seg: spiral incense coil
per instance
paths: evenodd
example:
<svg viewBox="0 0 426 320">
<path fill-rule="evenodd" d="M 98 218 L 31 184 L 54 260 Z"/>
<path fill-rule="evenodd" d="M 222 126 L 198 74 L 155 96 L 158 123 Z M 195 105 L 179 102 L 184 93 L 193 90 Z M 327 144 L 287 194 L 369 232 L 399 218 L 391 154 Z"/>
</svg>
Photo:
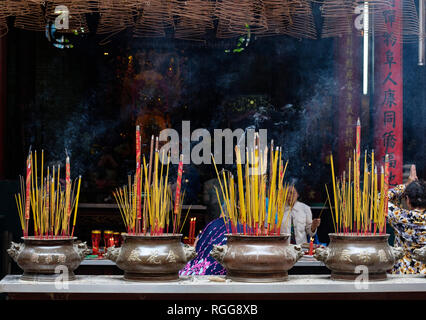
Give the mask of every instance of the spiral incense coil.
<svg viewBox="0 0 426 320">
<path fill-rule="evenodd" d="M 324 19 L 322 30 L 322 38 L 335 37 L 342 36 L 353 32 L 354 8 L 352 7 L 352 3 L 346 0 L 325 0 L 322 6 L 321 10 L 321 14 Z"/>
<path fill-rule="evenodd" d="M 143 7 L 143 11 L 137 20 L 134 30 L 134 37 L 165 37 L 165 28 L 174 27 L 174 23 L 171 11 L 171 2 L 164 0 L 150 0 L 145 2 Z"/>
<path fill-rule="evenodd" d="M 96 33 L 99 34 L 115 34 L 128 28 L 133 26 L 134 22 L 131 10 L 127 7 L 122 7 L 121 4 L 122 2 L 118 0 L 99 0 L 99 9 L 100 17 L 99 22 Z"/>
<path fill-rule="evenodd" d="M 18 15 L 29 14 L 30 12 L 29 2 L 26 0 L 7 0 L 5 3 L 8 10 L 9 15 L 16 16 Z"/>
<path fill-rule="evenodd" d="M 85 14 L 83 13 L 78 13 L 78 10 L 74 10 L 72 1 L 62 1 L 54 1 L 47 3 L 45 12 L 46 20 L 49 22 L 54 22 L 59 15 L 58 10 L 57 11 L 58 6 L 63 5 L 67 7 L 69 11 L 68 12 L 68 28 L 64 29 L 56 29 L 57 32 L 63 33 L 88 32 L 89 30 Z"/>
<path fill-rule="evenodd" d="M 267 28 L 267 23 L 265 13 L 265 8 L 262 1 L 256 0 L 251 1 L 249 0 L 222 0 L 216 2 L 215 12 L 215 16 L 219 19 L 216 34 L 216 38 L 230 38 L 242 35 L 247 33 L 247 29 L 246 25 L 248 25 L 253 33 L 264 32 Z"/>
<path fill-rule="evenodd" d="M 387 27 L 391 22 L 393 35 L 401 42 L 418 42 L 420 26 L 416 6 L 413 0 L 403 0 L 393 6 L 390 4 L 384 4 L 379 8 L 381 9 L 374 12 L 374 16 L 376 30 L 380 32 L 380 34 L 387 31 Z M 376 27 L 377 23 L 378 27 Z"/>
<path fill-rule="evenodd" d="M 16 17 L 14 25 L 17 28 L 33 31 L 45 31 L 46 23 L 43 10 L 40 4 L 33 2 L 28 2 L 29 12 L 30 13 L 26 13 L 19 15 L 19 13 Z"/>
<path fill-rule="evenodd" d="M 299 38 L 307 38 L 316 39 L 317 35 L 310 2 L 303 0 L 289 0 L 285 1 L 275 0 L 264 0 L 268 26 L 268 30 L 258 36 L 277 35 L 281 34 Z"/>
<path fill-rule="evenodd" d="M 1 17 L 3 18 L 0 18 L 0 38 L 7 34 L 8 32 L 8 28 L 7 21 L 5 17 Z"/>
<path fill-rule="evenodd" d="M 175 26 L 175 38 L 180 39 L 189 40 L 204 41 L 204 37 L 208 29 L 214 29 L 213 17 L 214 3 L 210 1 L 202 0 L 192 0 L 188 1 L 172 0 L 172 15 L 178 17 Z"/>
<path fill-rule="evenodd" d="M 247 24 L 250 28 L 251 32 L 255 34 L 264 32 L 268 29 L 265 12 L 265 7 L 262 0 L 222 0 L 221 2 L 217 2 L 216 11 L 216 15 L 219 19 L 217 34 L 217 37 L 229 37 L 229 35 L 241 35 L 247 33 Z"/>
<path fill-rule="evenodd" d="M 290 3 L 290 12 L 293 12 L 293 14 L 288 21 L 285 29 L 284 34 L 297 38 L 302 38 L 317 39 L 317 33 L 312 12 L 311 3 L 306 0 L 297 0 Z"/>
</svg>

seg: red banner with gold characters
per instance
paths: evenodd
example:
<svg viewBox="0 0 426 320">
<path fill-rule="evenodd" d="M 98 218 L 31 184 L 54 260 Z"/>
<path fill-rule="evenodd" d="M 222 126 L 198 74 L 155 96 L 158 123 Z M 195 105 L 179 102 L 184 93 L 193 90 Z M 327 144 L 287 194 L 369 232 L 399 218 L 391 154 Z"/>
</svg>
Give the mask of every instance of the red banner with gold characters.
<svg viewBox="0 0 426 320">
<path fill-rule="evenodd" d="M 375 149 L 378 161 L 383 165 L 386 153 L 389 155 L 389 185 L 392 186 L 402 183 L 403 177 L 403 64 L 401 35 L 402 17 L 402 0 L 393 0 L 390 4 L 383 9 L 380 13 L 386 27 L 383 31 L 376 32 L 375 37 L 375 84 L 374 103 L 375 121 L 374 125 L 375 137 Z"/>
<path fill-rule="evenodd" d="M 335 39 L 335 66 L 338 92 L 337 93 L 338 118 L 337 131 L 338 140 L 337 144 L 338 152 L 338 173 L 341 175 L 347 166 L 348 159 L 353 158 L 353 151 L 355 147 L 355 131 L 357 119 L 360 117 L 361 95 L 361 71 L 362 61 L 360 53 L 362 46 L 361 38 L 354 32 L 352 33 Z"/>
</svg>

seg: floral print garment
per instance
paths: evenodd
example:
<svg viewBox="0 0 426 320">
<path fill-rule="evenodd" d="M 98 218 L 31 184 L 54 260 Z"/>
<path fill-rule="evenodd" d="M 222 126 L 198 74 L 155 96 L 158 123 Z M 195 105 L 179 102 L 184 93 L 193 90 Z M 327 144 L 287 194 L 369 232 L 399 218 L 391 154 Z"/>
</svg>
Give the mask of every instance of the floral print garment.
<svg viewBox="0 0 426 320">
<path fill-rule="evenodd" d="M 197 242 L 196 247 L 197 257 L 192 260 L 179 272 L 181 276 L 190 275 L 222 275 L 226 274 L 226 271 L 222 265 L 217 262 L 214 258 L 209 255 L 214 245 L 221 245 L 226 244 L 226 239 L 225 235 L 227 232 L 223 218 L 217 218 L 209 223 L 204 229 Z"/>
<path fill-rule="evenodd" d="M 426 212 L 417 209 L 411 210 L 404 209 L 400 207 L 401 197 L 405 189 L 405 185 L 399 185 L 393 189 L 389 190 L 388 221 L 395 230 L 395 246 L 403 248 L 405 253 L 404 257 L 396 262 L 392 270 L 392 273 L 397 274 L 413 274 L 417 273 L 426 274 L 426 265 L 412 258 L 413 251 L 426 245 Z"/>
</svg>

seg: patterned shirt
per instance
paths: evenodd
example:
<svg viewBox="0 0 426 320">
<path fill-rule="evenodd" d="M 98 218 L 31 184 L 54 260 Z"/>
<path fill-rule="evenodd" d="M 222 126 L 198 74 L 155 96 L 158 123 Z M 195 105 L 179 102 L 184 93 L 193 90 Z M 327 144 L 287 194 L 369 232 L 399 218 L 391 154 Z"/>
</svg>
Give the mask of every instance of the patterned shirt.
<svg viewBox="0 0 426 320">
<path fill-rule="evenodd" d="M 417 273 L 426 274 L 426 265 L 416 260 L 412 257 L 413 251 L 426 245 L 426 213 L 422 210 L 416 209 L 410 210 L 404 209 L 400 207 L 401 197 L 405 189 L 405 185 L 399 185 L 393 189 L 389 190 L 388 197 L 389 197 L 388 216 L 388 221 L 395 231 L 395 246 L 403 248 L 405 254 L 403 258 L 397 261 L 392 270 L 392 273 L 397 274 L 413 274 Z"/>
</svg>

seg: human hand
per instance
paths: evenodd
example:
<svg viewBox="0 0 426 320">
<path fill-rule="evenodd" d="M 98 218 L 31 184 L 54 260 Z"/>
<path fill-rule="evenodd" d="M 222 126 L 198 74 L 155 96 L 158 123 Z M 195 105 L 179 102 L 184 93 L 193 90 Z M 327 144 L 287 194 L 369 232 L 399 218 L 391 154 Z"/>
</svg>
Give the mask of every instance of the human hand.
<svg viewBox="0 0 426 320">
<path fill-rule="evenodd" d="M 418 180 L 418 178 L 416 172 L 416 167 L 413 163 L 410 168 L 410 172 L 409 176 L 407 180 L 407 185 L 414 181 Z"/>
<path fill-rule="evenodd" d="M 320 218 L 315 218 L 317 219 L 313 219 L 311 227 L 312 232 L 313 232 L 320 226 L 321 220 Z"/>
</svg>

